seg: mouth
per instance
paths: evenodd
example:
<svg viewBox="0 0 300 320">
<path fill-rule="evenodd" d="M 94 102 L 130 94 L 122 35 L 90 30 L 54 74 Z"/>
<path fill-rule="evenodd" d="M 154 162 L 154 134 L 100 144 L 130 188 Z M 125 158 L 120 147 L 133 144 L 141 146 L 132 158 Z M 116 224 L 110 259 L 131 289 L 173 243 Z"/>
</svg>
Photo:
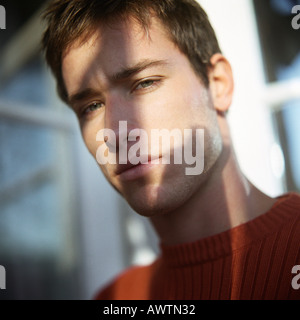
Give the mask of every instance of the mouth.
<svg viewBox="0 0 300 320">
<path fill-rule="evenodd" d="M 126 164 L 119 164 L 116 169 L 115 171 L 115 175 L 120 177 L 119 178 L 122 180 L 133 180 L 145 175 L 152 168 L 156 165 L 159 164 L 160 156 L 152 158 L 151 159 L 151 155 L 144 157 L 140 157 L 140 161 L 136 164 L 132 164 L 130 161 Z"/>
</svg>

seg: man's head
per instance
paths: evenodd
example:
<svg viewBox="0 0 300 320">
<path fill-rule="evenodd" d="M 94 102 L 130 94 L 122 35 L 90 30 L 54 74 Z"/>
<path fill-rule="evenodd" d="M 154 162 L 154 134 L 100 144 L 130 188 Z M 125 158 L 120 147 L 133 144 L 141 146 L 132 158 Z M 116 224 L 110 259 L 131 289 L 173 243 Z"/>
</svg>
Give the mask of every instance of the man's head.
<svg viewBox="0 0 300 320">
<path fill-rule="evenodd" d="M 56 78 L 58 87 L 58 92 L 63 101 L 68 102 L 68 96 L 62 76 L 61 69 L 62 57 L 69 46 L 76 41 L 85 39 L 101 25 L 112 25 L 118 21 L 130 18 L 134 18 L 146 32 L 149 27 L 150 22 L 153 15 L 158 18 L 167 35 L 188 58 L 195 71 L 200 77 L 205 85 L 208 86 L 208 77 L 207 73 L 212 55 L 221 51 L 213 29 L 206 14 L 197 2 L 193 0 L 75 0 L 53 0 L 44 15 L 48 23 L 48 27 L 44 34 L 43 41 L 43 47 L 45 51 L 47 62 L 51 68 Z"/>
<path fill-rule="evenodd" d="M 116 133 L 115 150 L 107 140 L 105 144 L 119 153 L 124 139 L 129 150 L 134 143 L 129 138 L 129 131 L 142 128 L 150 137 L 153 130 L 176 130 L 184 135 L 184 129 L 192 130 L 191 147 L 194 153 L 197 148 L 196 129 L 204 129 L 205 133 L 204 146 L 204 173 L 200 176 L 189 176 L 185 174 L 186 163 L 180 164 L 145 164 L 131 168 L 117 164 L 108 163 L 100 166 L 109 181 L 125 198 L 136 211 L 148 216 L 171 211 L 181 206 L 194 196 L 204 184 L 221 155 L 224 135 L 220 129 L 219 117 L 229 106 L 231 101 L 232 85 L 230 67 L 219 51 L 217 40 L 205 14 L 196 2 L 189 0 L 143 1 L 137 0 L 125 1 L 69 1 L 63 0 L 54 2 L 48 11 L 49 27 L 44 36 L 44 43 L 47 59 L 57 78 L 59 90 L 62 97 L 72 108 L 78 116 L 84 141 L 91 154 L 96 158 L 101 144 L 97 140 L 99 130 L 107 128 Z M 120 131 L 120 121 L 126 121 L 127 125 L 125 135 Z M 166 155 L 165 150 L 160 148 L 158 154 L 162 160 Z M 174 140 L 170 154 L 174 156 Z M 153 152 L 149 143 L 149 156 Z"/>
</svg>

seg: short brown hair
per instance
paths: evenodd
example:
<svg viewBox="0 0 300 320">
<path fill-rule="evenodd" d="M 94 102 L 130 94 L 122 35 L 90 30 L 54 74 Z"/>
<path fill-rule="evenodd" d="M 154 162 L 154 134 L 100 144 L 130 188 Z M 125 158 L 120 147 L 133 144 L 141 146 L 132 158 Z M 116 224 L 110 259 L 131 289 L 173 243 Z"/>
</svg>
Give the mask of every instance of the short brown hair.
<svg viewBox="0 0 300 320">
<path fill-rule="evenodd" d="M 53 0 L 49 5 L 45 12 L 44 17 L 47 22 L 47 28 L 43 36 L 42 43 L 45 54 L 46 60 L 52 71 L 57 81 L 58 95 L 68 104 L 68 95 L 64 83 L 62 75 L 62 56 L 65 50 L 75 41 L 90 34 L 98 27 L 100 23 L 110 23 L 120 19 L 125 19 L 131 17 L 137 20 L 146 31 L 148 27 L 150 19 L 153 14 L 157 17 L 165 28 L 171 39 L 177 46 L 188 58 L 195 71 L 200 77 L 204 84 L 208 87 L 208 77 L 207 73 L 211 56 L 216 53 L 221 51 L 213 29 L 205 12 L 195 0 Z"/>
</svg>

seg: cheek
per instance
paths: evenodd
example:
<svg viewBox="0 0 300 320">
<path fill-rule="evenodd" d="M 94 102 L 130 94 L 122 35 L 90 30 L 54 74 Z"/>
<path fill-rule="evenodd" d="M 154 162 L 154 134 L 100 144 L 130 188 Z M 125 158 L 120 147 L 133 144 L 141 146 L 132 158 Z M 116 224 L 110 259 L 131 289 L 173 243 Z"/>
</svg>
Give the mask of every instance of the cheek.
<svg viewBox="0 0 300 320">
<path fill-rule="evenodd" d="M 99 146 L 99 142 L 96 141 L 97 131 L 92 126 L 86 125 L 82 127 L 81 128 L 81 132 L 83 140 L 88 150 L 92 155 L 95 159 L 96 157 L 96 153 L 97 149 Z"/>
<path fill-rule="evenodd" d="M 97 141 L 97 135 L 99 131 L 100 130 L 104 128 L 104 126 L 103 113 L 96 113 L 94 117 L 94 118 L 87 120 L 83 120 L 80 124 L 80 128 L 82 137 L 87 148 L 94 158 L 96 158 L 96 154 L 97 150 L 101 143 L 100 141 Z"/>
<path fill-rule="evenodd" d="M 88 150 L 93 157 L 96 161 L 99 167 L 108 181 L 111 181 L 111 178 L 107 166 L 101 165 L 98 163 L 96 154 L 101 142 L 97 141 L 96 138 L 98 130 L 96 129 L 91 126 L 86 126 L 83 128 L 81 128 L 81 132 L 83 140 Z"/>
<path fill-rule="evenodd" d="M 177 105 L 175 111 L 177 114 L 179 119 L 196 120 L 201 119 L 205 120 L 207 109 L 209 109 L 208 91 L 200 82 L 195 76 L 191 75 L 190 77 L 186 77 L 184 81 L 177 80 L 174 85 L 174 89 L 172 89 L 172 94 L 169 95 L 172 97 L 173 103 Z"/>
<path fill-rule="evenodd" d="M 204 119 L 203 114 L 206 105 L 203 105 L 207 102 L 202 98 L 202 94 L 203 89 L 196 86 L 192 87 L 183 82 L 173 81 L 157 91 L 157 93 L 153 94 L 139 104 L 139 111 L 141 128 L 157 129 L 190 128 L 191 122 L 200 120 L 198 119 Z"/>
</svg>

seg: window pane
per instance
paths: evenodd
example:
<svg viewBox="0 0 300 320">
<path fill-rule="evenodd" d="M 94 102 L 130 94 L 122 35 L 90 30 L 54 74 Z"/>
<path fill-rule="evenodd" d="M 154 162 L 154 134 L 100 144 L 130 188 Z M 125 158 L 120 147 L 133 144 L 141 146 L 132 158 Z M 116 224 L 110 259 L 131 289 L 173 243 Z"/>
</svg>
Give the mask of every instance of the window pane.
<svg viewBox="0 0 300 320">
<path fill-rule="evenodd" d="M 254 0 L 258 24 L 261 43 L 266 70 L 266 82 L 276 82 L 285 81 L 297 78 L 300 79 L 300 50 L 299 31 L 292 28 L 292 20 L 295 14 L 292 14 L 292 8 L 296 5 L 300 4 L 300 0 L 265 0 L 267 1 Z M 300 123 L 300 100 L 288 101 L 281 106 L 281 110 L 277 112 L 274 116 L 277 125 L 282 148 L 284 152 L 286 165 L 286 186 L 288 190 L 300 191 L 300 157 L 299 153 L 300 137 L 299 125 Z"/>
</svg>

